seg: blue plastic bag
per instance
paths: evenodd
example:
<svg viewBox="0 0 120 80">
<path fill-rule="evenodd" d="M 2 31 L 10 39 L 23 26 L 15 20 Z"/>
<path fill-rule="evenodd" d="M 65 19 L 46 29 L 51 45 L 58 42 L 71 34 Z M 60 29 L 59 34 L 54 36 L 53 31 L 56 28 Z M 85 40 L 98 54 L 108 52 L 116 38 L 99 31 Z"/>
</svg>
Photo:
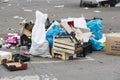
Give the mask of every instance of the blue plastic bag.
<svg viewBox="0 0 120 80">
<path fill-rule="evenodd" d="M 96 40 L 98 40 L 102 38 L 102 20 L 98 19 L 94 19 L 96 20 L 89 20 L 91 21 L 87 22 L 87 26 L 94 35 Z"/>
<path fill-rule="evenodd" d="M 47 31 L 46 36 L 46 38 L 49 43 L 49 47 L 52 48 L 53 42 L 53 38 L 58 35 L 66 35 L 67 34 L 66 31 L 59 26 L 58 25 L 54 25 Z"/>
<path fill-rule="evenodd" d="M 99 42 L 99 41 L 92 37 L 89 39 L 89 41 L 92 45 L 93 50 L 97 51 L 103 49 L 104 47 L 103 43 Z"/>
</svg>

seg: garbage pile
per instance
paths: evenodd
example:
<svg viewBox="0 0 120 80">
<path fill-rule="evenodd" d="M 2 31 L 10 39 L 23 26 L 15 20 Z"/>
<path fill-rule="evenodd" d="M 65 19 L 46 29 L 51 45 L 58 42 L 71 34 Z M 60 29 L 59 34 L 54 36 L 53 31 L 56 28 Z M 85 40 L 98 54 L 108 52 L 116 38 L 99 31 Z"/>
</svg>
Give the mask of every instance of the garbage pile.
<svg viewBox="0 0 120 80">
<path fill-rule="evenodd" d="M 120 37 L 118 33 L 112 33 L 104 35 L 102 31 L 102 18 L 96 18 L 96 17 L 92 19 L 86 19 L 83 16 L 78 18 L 71 17 L 71 18 L 62 19 L 58 21 L 55 20 L 51 22 L 50 23 L 48 15 L 43 13 L 39 11 L 36 11 L 36 17 L 35 24 L 33 21 L 29 21 L 25 20 L 20 23 L 21 27 L 22 25 L 21 32 L 17 32 L 16 30 L 10 28 L 7 30 L 9 30 L 13 33 L 8 33 L 4 38 L 0 38 L 0 48 L 13 49 L 17 49 L 21 51 L 19 53 L 13 54 L 9 52 L 3 51 L 1 49 L 0 54 L 0 64 L 3 64 L 8 70 L 13 71 L 19 70 L 23 70 L 27 69 L 27 64 L 23 62 L 29 61 L 31 60 L 30 57 L 31 59 L 30 55 L 35 56 L 45 57 L 50 58 L 58 58 L 64 60 L 72 60 L 77 58 L 78 57 L 85 57 L 88 53 L 92 53 L 92 51 L 98 51 L 103 50 L 106 46 L 106 53 L 109 54 L 120 55 L 119 53 L 120 49 Z"/>
<path fill-rule="evenodd" d="M 19 24 L 22 26 L 21 31 L 19 34 L 16 32 L 14 32 L 14 30 L 10 29 L 8 30 L 12 30 L 14 33 L 10 34 L 10 33 L 6 35 L 4 39 L 2 37 L 1 40 L 1 47 L 4 47 L 8 49 L 13 49 L 20 48 L 20 53 L 24 55 L 31 55 L 36 56 L 47 57 L 51 58 L 52 57 L 56 57 L 60 58 L 64 60 L 68 59 L 69 57 L 73 58 L 74 55 L 75 59 L 77 57 L 85 57 L 87 53 L 92 53 L 93 50 L 98 51 L 103 49 L 105 40 L 102 42 L 103 41 L 99 41 L 103 38 L 102 27 L 102 19 L 100 18 L 94 18 L 89 20 L 82 16 L 83 17 L 77 18 L 70 18 L 62 19 L 59 21 L 54 20 L 52 23 L 50 23 L 48 15 L 43 13 L 39 11 L 36 11 L 36 18 L 35 23 L 32 21 L 27 22 L 26 20 L 23 21 Z M 66 57 L 67 55 L 68 57 L 68 58 Z M 4 41 L 4 45 L 3 43 Z"/>
</svg>

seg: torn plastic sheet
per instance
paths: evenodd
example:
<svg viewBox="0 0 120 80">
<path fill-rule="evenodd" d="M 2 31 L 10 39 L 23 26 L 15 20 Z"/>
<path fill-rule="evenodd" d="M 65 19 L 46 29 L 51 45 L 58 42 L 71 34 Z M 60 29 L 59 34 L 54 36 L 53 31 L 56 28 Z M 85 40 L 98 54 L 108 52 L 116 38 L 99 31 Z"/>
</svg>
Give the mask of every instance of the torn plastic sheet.
<svg viewBox="0 0 120 80">
<path fill-rule="evenodd" d="M 64 7 L 64 5 L 56 5 L 53 7 L 60 8 Z"/>
<path fill-rule="evenodd" d="M 86 10 L 90 8 L 86 7 L 84 9 Z"/>
<path fill-rule="evenodd" d="M 15 19 L 25 19 L 23 17 L 17 16 L 12 17 Z"/>
<path fill-rule="evenodd" d="M 32 10 L 28 9 L 23 10 L 27 12 L 32 12 Z"/>
<path fill-rule="evenodd" d="M 93 11 L 96 13 L 100 13 L 102 11 L 98 10 Z"/>
</svg>

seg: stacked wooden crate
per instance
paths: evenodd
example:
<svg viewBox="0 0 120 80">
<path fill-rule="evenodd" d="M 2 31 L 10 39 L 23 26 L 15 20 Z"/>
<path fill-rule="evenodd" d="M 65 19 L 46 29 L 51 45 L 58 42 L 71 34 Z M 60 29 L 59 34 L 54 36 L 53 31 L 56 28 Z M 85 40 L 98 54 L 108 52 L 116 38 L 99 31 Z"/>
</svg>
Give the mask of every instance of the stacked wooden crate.
<svg viewBox="0 0 120 80">
<path fill-rule="evenodd" d="M 68 37 L 55 37 L 53 43 L 52 53 L 52 57 L 57 58 L 59 58 L 63 60 L 73 59 L 77 57 L 77 53 L 81 52 L 83 50 L 80 43 L 78 43 L 74 41 L 75 42 L 71 41 L 72 40 Z"/>
</svg>

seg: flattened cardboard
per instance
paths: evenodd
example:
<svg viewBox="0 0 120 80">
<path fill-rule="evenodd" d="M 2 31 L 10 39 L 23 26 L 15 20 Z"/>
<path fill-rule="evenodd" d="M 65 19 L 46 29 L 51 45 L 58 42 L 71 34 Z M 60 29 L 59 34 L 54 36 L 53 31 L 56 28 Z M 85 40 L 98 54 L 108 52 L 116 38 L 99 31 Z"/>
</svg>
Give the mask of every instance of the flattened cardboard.
<svg viewBox="0 0 120 80">
<path fill-rule="evenodd" d="M 32 36 L 32 32 L 31 32 L 28 30 L 24 28 L 23 31 L 23 33 L 27 36 Z"/>
<path fill-rule="evenodd" d="M 75 32 L 76 34 L 76 36 L 74 36 L 78 39 L 77 40 L 84 42 L 88 42 L 89 38 L 92 34 L 89 30 L 90 29 L 81 29 L 85 32 L 83 33 L 80 28 L 71 28 L 68 23 L 64 21 L 65 22 L 61 22 L 60 26 L 66 30 L 69 35 L 71 32 Z"/>
</svg>

